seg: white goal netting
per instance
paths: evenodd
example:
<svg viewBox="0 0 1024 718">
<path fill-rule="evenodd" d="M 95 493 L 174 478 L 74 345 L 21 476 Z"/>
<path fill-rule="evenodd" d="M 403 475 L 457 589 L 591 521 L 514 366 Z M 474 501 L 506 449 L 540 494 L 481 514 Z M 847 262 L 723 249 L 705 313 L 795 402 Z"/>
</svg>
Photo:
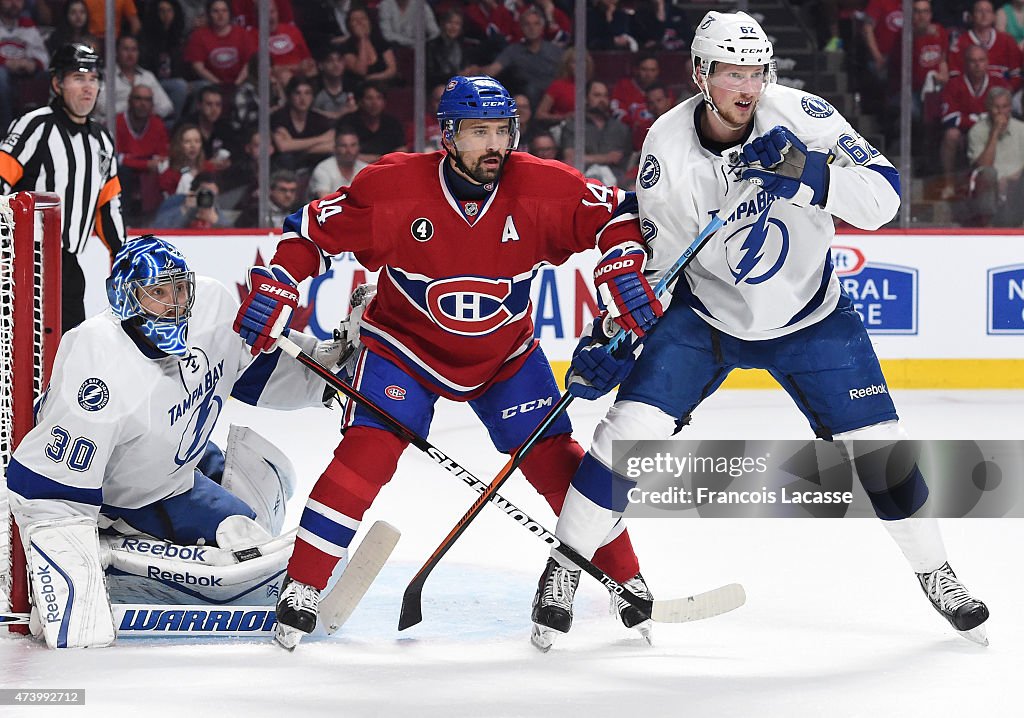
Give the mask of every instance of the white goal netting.
<svg viewBox="0 0 1024 718">
<path fill-rule="evenodd" d="M 0 611 L 24 610 L 18 597 L 27 598 L 27 589 L 21 572 L 15 570 L 24 559 L 13 533 L 6 487 L 6 470 L 15 445 L 31 426 L 33 401 L 41 394 L 59 334 L 59 326 L 55 326 L 52 311 L 48 316 L 46 309 L 48 296 L 59 296 L 59 255 L 53 258 L 54 248 L 59 254 L 59 203 L 42 201 L 36 204 L 36 196 L 0 196 L 0 470 Z M 44 218 L 46 211 L 51 213 L 49 221 Z M 58 232 L 55 243 L 52 234 Z"/>
</svg>

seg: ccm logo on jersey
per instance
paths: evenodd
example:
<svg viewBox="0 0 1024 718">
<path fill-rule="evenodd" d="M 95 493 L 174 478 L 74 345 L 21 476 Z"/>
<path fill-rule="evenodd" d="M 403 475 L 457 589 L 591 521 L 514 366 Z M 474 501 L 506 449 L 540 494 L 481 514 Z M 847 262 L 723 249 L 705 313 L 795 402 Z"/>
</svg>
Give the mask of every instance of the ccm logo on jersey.
<svg viewBox="0 0 1024 718">
<path fill-rule="evenodd" d="M 497 329 L 512 319 L 514 314 L 503 304 L 512 293 L 512 280 L 504 278 L 500 279 L 470 278 L 461 277 L 441 280 L 430 284 L 425 293 L 426 312 L 436 324 L 453 333 L 470 336 L 477 336 L 487 334 Z"/>
<path fill-rule="evenodd" d="M 265 293 L 278 295 L 286 299 L 291 299 L 297 302 L 298 300 L 298 294 L 286 288 L 265 283 L 262 283 L 259 288 L 260 291 Z"/>
<path fill-rule="evenodd" d="M 502 410 L 501 415 L 503 419 L 508 419 L 520 414 L 522 414 L 544 407 L 548 407 L 552 406 L 553 400 L 552 396 L 546 398 L 529 401 L 515 406 L 506 408 Z"/>
<path fill-rule="evenodd" d="M 404 400 L 406 395 L 406 390 L 400 386 L 394 385 L 390 385 L 385 388 L 384 392 L 387 397 L 399 401 Z"/>
</svg>

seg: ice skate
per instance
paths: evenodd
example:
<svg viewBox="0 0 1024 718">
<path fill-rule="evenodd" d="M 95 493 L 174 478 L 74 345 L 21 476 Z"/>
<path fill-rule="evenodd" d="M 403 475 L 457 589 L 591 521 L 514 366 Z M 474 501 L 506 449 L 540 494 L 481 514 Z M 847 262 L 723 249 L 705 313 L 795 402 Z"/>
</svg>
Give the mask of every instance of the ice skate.
<svg viewBox="0 0 1024 718">
<path fill-rule="evenodd" d="M 556 634 L 569 632 L 572 622 L 572 605 L 575 592 L 579 583 L 580 571 L 566 568 L 550 557 L 540 578 L 536 595 L 533 602 L 532 617 L 534 624 L 531 635 L 531 643 L 542 652 L 550 650 Z"/>
<path fill-rule="evenodd" d="M 296 648 L 302 637 L 312 632 L 316 626 L 320 596 L 320 591 L 312 586 L 296 581 L 287 575 L 283 583 L 276 609 L 278 623 L 274 641 L 287 650 L 292 651 Z"/>
<path fill-rule="evenodd" d="M 626 628 L 633 628 L 637 630 L 648 644 L 652 646 L 651 631 L 653 624 L 652 620 L 637 608 L 623 599 L 620 595 L 613 592 L 611 596 L 611 612 L 618 617 Z M 644 599 L 653 600 L 653 596 L 641 574 L 637 573 L 634 577 L 624 582 L 621 586 L 636 595 Z"/>
<path fill-rule="evenodd" d="M 984 603 L 972 597 L 957 577 L 947 562 L 934 571 L 927 573 L 919 573 L 917 576 L 923 590 L 935 609 L 966 639 L 984 646 L 988 645 L 987 635 L 984 623 L 989 617 L 989 611 Z"/>
</svg>

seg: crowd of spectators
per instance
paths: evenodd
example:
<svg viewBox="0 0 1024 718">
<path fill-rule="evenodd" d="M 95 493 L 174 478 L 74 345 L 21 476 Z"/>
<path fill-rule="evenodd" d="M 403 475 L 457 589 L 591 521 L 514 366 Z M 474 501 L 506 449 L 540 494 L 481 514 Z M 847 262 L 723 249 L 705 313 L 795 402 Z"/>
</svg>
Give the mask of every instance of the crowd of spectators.
<svg viewBox="0 0 1024 718">
<path fill-rule="evenodd" d="M 131 227 L 210 228 L 279 224 L 285 215 L 310 198 L 335 190 L 385 153 L 412 149 L 417 121 L 424 126 L 427 150 L 440 148 L 440 131 L 433 110 L 452 75 L 488 73 L 497 77 L 518 97 L 522 130 L 520 150 L 573 163 L 575 98 L 572 0 L 427 0 L 424 16 L 428 98 L 426 117 L 413 119 L 411 76 L 417 0 L 271 0 L 268 13 L 271 101 L 269 138 L 258 133 L 258 1 L 247 0 L 0 0 L 0 131 L 18 114 L 49 102 L 47 69 L 51 53 L 66 42 L 84 42 L 104 54 L 105 5 L 114 5 L 116 38 L 115 73 L 105 78 L 95 118 L 106 123 L 107 93 L 112 93 L 126 220 Z M 687 94 L 680 89 L 689 77 L 660 77 L 659 57 L 687 50 L 691 33 L 682 2 L 667 0 L 589 0 L 584 162 L 588 175 L 628 187 L 635 180 L 637 152 L 652 121 Z M 259 218 L 258 156 L 264 143 L 271 156 L 270 217 Z M 590 55 L 618 57 L 600 66 Z"/>
<path fill-rule="evenodd" d="M 1024 145 L 1021 97 L 1024 32 L 1024 0 L 1012 0 L 1001 5 L 991 0 L 913 0 L 911 23 L 913 37 L 911 83 L 915 176 L 925 178 L 929 198 L 949 202 L 954 220 L 963 225 L 1021 227 L 1024 216 L 1021 191 L 1024 168 Z M 901 0 L 871 0 L 852 14 L 860 31 L 853 33 L 851 78 L 868 112 L 878 114 L 887 139 L 894 140 L 898 131 L 902 52 L 900 37 L 904 21 Z"/>
</svg>

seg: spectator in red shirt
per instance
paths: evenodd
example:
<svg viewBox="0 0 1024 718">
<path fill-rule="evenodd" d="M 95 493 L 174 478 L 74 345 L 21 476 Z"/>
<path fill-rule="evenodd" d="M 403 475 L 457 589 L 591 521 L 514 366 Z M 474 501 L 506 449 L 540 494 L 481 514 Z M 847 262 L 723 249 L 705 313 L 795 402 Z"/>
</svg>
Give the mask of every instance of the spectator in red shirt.
<svg viewBox="0 0 1024 718">
<path fill-rule="evenodd" d="M 664 114 L 675 105 L 675 98 L 667 86 L 660 82 L 655 82 L 648 86 L 645 95 L 645 111 L 644 116 L 638 118 L 632 127 L 633 150 L 639 153 L 648 132 L 656 119 Z"/>
<path fill-rule="evenodd" d="M 568 15 L 551 0 L 517 0 L 515 16 L 520 17 L 525 9 L 532 6 L 536 8 L 543 14 L 545 23 L 543 35 L 544 39 L 562 46 L 568 45 L 572 39 L 572 22 Z"/>
<path fill-rule="evenodd" d="M 988 74 L 989 62 L 985 49 L 976 45 L 970 45 L 964 51 L 965 69 L 963 74 L 952 77 L 942 93 L 942 123 L 944 128 L 940 150 L 944 179 L 942 199 L 950 199 L 956 196 L 955 173 L 959 160 L 964 157 L 963 148 L 964 138 L 979 116 L 986 111 L 985 96 L 992 87 L 1008 85 L 1004 79 Z"/>
<path fill-rule="evenodd" d="M 169 166 L 159 175 L 160 186 L 165 195 L 183 194 L 188 192 L 195 177 L 208 169 L 203 148 L 203 139 L 198 127 L 194 124 L 184 123 L 176 128 L 171 139 L 169 151 Z"/>
<path fill-rule="evenodd" d="M 467 4 L 464 11 L 466 23 L 465 30 L 466 35 L 478 41 L 481 47 L 480 64 L 486 64 L 492 61 L 507 44 L 518 42 L 521 37 L 520 29 L 514 15 L 499 0 L 477 0 Z"/>
<path fill-rule="evenodd" d="M 992 77 L 1006 79 L 1012 90 L 1016 91 L 1021 86 L 1021 72 L 1022 52 L 1010 35 L 995 28 L 995 14 L 991 0 L 975 0 L 972 8 L 970 29 L 966 33 L 961 33 L 950 50 L 949 65 L 951 78 L 964 72 L 965 50 L 972 46 L 978 46 L 986 51 L 988 60 L 988 72 Z"/>
<path fill-rule="evenodd" d="M 268 12 L 269 38 L 269 51 L 272 70 L 281 86 L 287 85 L 292 76 L 312 77 L 317 74 L 317 69 L 309 49 L 298 27 L 291 22 L 280 21 L 277 0 L 270 0 Z"/>
<path fill-rule="evenodd" d="M 912 7 L 913 48 L 912 55 L 912 94 L 914 118 L 919 121 L 922 117 L 923 93 L 927 82 L 931 94 L 937 93 L 949 81 L 949 71 L 947 57 L 949 42 L 949 33 L 945 28 L 932 21 L 931 0 L 914 0 Z M 890 55 L 889 76 L 889 88 L 890 108 L 898 107 L 900 94 L 901 79 L 902 45 L 898 42 Z"/>
<path fill-rule="evenodd" d="M 633 126 L 636 121 L 645 115 L 647 106 L 646 91 L 659 79 L 660 71 L 660 65 L 658 60 L 653 54 L 644 54 L 637 57 L 633 64 L 631 76 L 619 78 L 612 91 L 611 107 L 615 117 L 628 126 Z"/>
<path fill-rule="evenodd" d="M 141 84 L 132 87 L 128 97 L 128 105 L 125 111 L 116 116 L 116 141 L 119 171 L 122 180 L 125 221 L 135 226 L 145 226 L 144 218 L 158 207 L 162 198 L 159 183 L 159 172 L 168 160 L 169 142 L 167 130 L 163 122 L 154 112 L 154 94 L 151 87 Z"/>
<path fill-rule="evenodd" d="M 50 60 L 42 36 L 32 19 L 22 16 L 25 0 L 0 0 L 0 132 L 5 132 L 14 116 L 13 108 L 21 109 L 24 91 L 23 82 L 33 83 L 40 88 L 39 104 L 45 103 L 46 97 L 44 87 L 46 83 L 44 71 Z"/>
<path fill-rule="evenodd" d="M 233 86 L 244 81 L 247 75 L 249 57 L 255 52 L 251 35 L 246 29 L 231 23 L 231 11 L 227 0 L 210 0 L 206 8 L 207 26 L 197 28 L 192 32 L 185 49 L 185 58 L 199 78 L 211 83 Z"/>
<path fill-rule="evenodd" d="M 575 109 L 575 48 L 569 48 L 563 53 L 561 67 L 558 76 L 546 89 L 534 113 L 534 121 L 546 128 L 563 121 L 573 116 Z M 586 76 L 588 83 L 593 76 L 593 63 L 591 55 L 587 52 L 586 59 Z"/>
<path fill-rule="evenodd" d="M 904 20 L 902 10 L 902 0 L 870 0 L 864 12 L 864 22 L 862 28 L 863 39 L 870 56 L 872 70 L 878 78 L 884 76 L 888 65 L 888 59 L 901 34 Z"/>
</svg>

